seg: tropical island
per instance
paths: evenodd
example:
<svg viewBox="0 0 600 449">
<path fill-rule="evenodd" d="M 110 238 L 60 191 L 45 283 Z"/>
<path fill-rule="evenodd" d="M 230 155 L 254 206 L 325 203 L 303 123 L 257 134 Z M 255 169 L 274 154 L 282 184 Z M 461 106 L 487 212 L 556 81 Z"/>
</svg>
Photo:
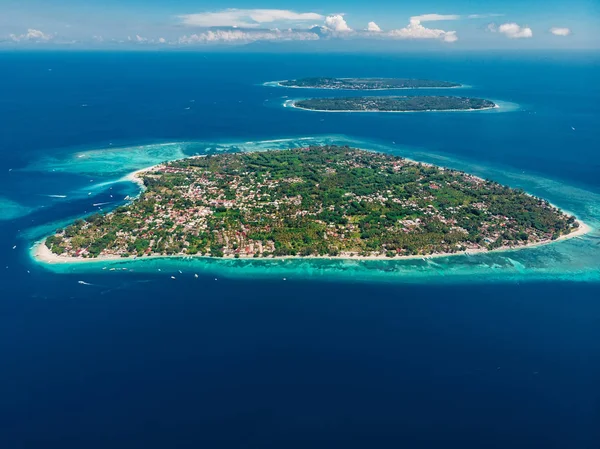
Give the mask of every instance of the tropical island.
<svg viewBox="0 0 600 449">
<path fill-rule="evenodd" d="M 341 146 L 316 146 L 303 148 L 250 153 L 233 153 L 191 158 L 166 163 L 136 172 L 135 179 L 145 186 L 137 199 L 106 214 L 94 214 L 54 233 L 38 246 L 38 258 L 51 262 L 151 256 L 195 256 L 240 258 L 305 257 L 384 258 L 428 256 L 478 252 L 540 244 L 575 235 L 582 230 L 579 222 L 542 199 L 517 190 L 458 171 L 410 161 L 399 157 Z"/>
<path fill-rule="evenodd" d="M 329 112 L 411 112 L 434 111 L 468 111 L 492 109 L 497 107 L 496 103 L 485 99 L 448 96 L 387 96 L 385 97 L 354 97 L 332 98 L 317 98 L 288 101 L 288 105 L 296 108 L 314 111 Z"/>
<path fill-rule="evenodd" d="M 278 85 L 284 87 L 303 88 L 326 89 L 349 90 L 382 90 L 405 89 L 432 88 L 452 88 L 461 87 L 461 84 L 452 82 L 431 80 L 415 79 L 389 78 L 339 78 L 313 77 L 311 78 L 303 78 L 295 80 L 288 80 L 277 82 Z"/>
</svg>

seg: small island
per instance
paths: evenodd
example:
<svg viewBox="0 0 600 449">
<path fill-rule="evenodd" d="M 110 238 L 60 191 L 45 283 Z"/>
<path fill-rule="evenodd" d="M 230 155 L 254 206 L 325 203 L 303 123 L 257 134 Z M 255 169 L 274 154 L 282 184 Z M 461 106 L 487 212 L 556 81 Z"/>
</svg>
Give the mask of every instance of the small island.
<svg viewBox="0 0 600 449">
<path fill-rule="evenodd" d="M 471 253 L 541 244 L 576 235 L 582 231 L 579 222 L 542 199 L 517 190 L 458 171 L 410 161 L 399 157 L 342 146 L 315 146 L 303 148 L 250 153 L 233 153 L 191 158 L 167 163 L 136 172 L 135 179 L 145 186 L 137 199 L 106 214 L 96 214 L 82 219 L 48 237 L 38 248 L 38 257 L 49 262 L 156 256 L 196 256 L 242 258 L 308 257 L 381 258 L 414 257 Z"/>
<path fill-rule="evenodd" d="M 301 109 L 324 112 L 413 112 L 436 111 L 466 111 L 485 110 L 498 107 L 495 103 L 485 99 L 448 96 L 389 96 L 385 97 L 353 97 L 331 98 L 317 98 L 288 101 L 288 105 Z"/>
<path fill-rule="evenodd" d="M 350 90 L 383 90 L 406 89 L 433 88 L 452 88 L 461 87 L 461 84 L 452 82 L 431 80 L 415 79 L 389 78 L 339 78 L 314 77 L 294 80 L 281 81 L 276 84 L 283 87 L 325 89 Z"/>
</svg>

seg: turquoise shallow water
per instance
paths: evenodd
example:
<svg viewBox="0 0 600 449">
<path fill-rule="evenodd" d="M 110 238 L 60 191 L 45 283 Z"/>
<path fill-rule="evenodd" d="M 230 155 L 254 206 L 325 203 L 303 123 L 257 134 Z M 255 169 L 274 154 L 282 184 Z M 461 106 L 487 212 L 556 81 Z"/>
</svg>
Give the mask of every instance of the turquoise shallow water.
<svg viewBox="0 0 600 449">
<path fill-rule="evenodd" d="M 597 231 L 600 225 L 600 195 L 539 176 L 516 171 L 506 167 L 489 167 L 425 151 L 393 144 L 385 144 L 338 135 L 317 136 L 231 143 L 183 142 L 126 147 L 83 150 L 33 162 L 24 171 L 57 171 L 100 177 L 105 180 L 86 187 L 93 192 L 110 189 L 114 183 L 123 183 L 123 177 L 129 172 L 165 161 L 177 159 L 191 155 L 238 151 L 261 151 L 290 148 L 325 143 L 345 145 L 394 154 L 416 160 L 459 169 L 515 187 L 547 199 L 563 209 L 574 214 L 593 229 L 587 235 L 539 247 L 472 255 L 461 255 L 427 259 L 368 261 L 323 259 L 277 260 L 236 260 L 165 258 L 89 262 L 45 265 L 51 270 L 57 272 L 84 273 L 113 268 L 149 272 L 178 270 L 183 268 L 190 273 L 212 273 L 241 278 L 268 277 L 358 279 L 370 281 L 417 282 L 483 282 L 507 280 L 516 281 L 537 281 L 547 279 L 591 281 L 600 279 L 600 235 Z M 29 238 L 39 238 L 43 232 L 30 232 Z M 53 225 L 48 225 L 41 230 L 48 231 Z"/>
<path fill-rule="evenodd" d="M 26 215 L 30 212 L 29 208 L 7 198 L 0 197 L 0 208 L 2 211 L 2 215 L 0 216 L 0 220 L 11 220 Z"/>
</svg>

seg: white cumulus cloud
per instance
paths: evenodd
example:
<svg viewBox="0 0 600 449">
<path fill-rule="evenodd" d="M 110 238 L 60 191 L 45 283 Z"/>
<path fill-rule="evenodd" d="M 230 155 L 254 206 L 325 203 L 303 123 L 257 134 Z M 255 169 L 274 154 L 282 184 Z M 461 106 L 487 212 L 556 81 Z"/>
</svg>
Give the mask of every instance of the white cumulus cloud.
<svg viewBox="0 0 600 449">
<path fill-rule="evenodd" d="M 316 40 L 320 38 L 315 34 L 310 32 L 288 30 L 281 31 L 277 29 L 272 30 L 256 31 L 230 30 L 211 30 L 200 33 L 184 36 L 178 39 L 178 44 L 236 43 L 241 44 L 259 41 L 271 41 Z"/>
<path fill-rule="evenodd" d="M 503 14 L 489 13 L 487 14 L 471 14 L 466 17 L 469 19 L 479 19 L 495 17 L 499 17 L 505 15 Z"/>
<path fill-rule="evenodd" d="M 528 27 L 523 27 L 515 23 L 506 23 L 501 25 L 497 29 L 497 31 L 505 35 L 509 38 L 513 39 L 524 38 L 531 38 L 533 35 L 532 29 Z"/>
<path fill-rule="evenodd" d="M 229 27 L 252 28 L 259 27 L 264 24 L 278 22 L 299 22 L 321 20 L 324 16 L 312 12 L 300 13 L 288 10 L 270 9 L 227 9 L 221 11 L 182 15 L 178 16 L 184 25 L 199 27 Z"/>
<path fill-rule="evenodd" d="M 459 15 L 452 15 L 432 14 L 426 14 L 422 15 L 416 16 L 411 17 L 411 21 L 415 20 L 419 22 L 438 21 L 453 20 L 457 20 L 461 18 L 461 16 Z"/>
<path fill-rule="evenodd" d="M 553 35 L 560 36 L 568 36 L 571 34 L 571 30 L 568 28 L 554 27 L 550 29 L 550 31 Z"/>
<path fill-rule="evenodd" d="M 374 22 L 369 22 L 367 26 L 367 27 L 366 31 L 371 32 L 380 32 L 382 31 L 380 27 Z"/>
<path fill-rule="evenodd" d="M 458 39 L 455 31 L 447 31 L 439 29 L 435 29 L 424 27 L 418 19 L 412 18 L 410 21 L 409 25 L 401 29 L 393 30 L 388 34 L 392 37 L 403 39 L 439 39 L 449 43 L 457 41 Z"/>
<path fill-rule="evenodd" d="M 28 29 L 27 33 L 19 35 L 11 34 L 9 36 L 12 41 L 17 42 L 24 42 L 22 41 L 31 42 L 47 42 L 53 40 L 56 36 L 52 34 L 47 34 L 39 30 L 33 29 Z"/>
<path fill-rule="evenodd" d="M 349 32 L 353 31 L 346 22 L 342 14 L 337 14 L 335 15 L 331 15 L 326 17 L 325 22 L 325 26 L 329 29 L 336 32 Z"/>
<path fill-rule="evenodd" d="M 166 39 L 162 37 L 157 38 L 149 37 L 145 37 L 137 34 L 134 36 L 128 36 L 126 41 L 118 41 L 113 39 L 112 42 L 133 44 L 148 45 L 165 44 L 170 42 Z"/>
</svg>

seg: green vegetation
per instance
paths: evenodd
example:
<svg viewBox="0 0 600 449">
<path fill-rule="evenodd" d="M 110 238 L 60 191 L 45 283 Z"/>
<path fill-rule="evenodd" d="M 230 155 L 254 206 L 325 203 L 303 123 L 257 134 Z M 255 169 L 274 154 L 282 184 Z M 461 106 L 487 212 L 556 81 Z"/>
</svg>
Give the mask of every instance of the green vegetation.
<svg viewBox="0 0 600 449">
<path fill-rule="evenodd" d="M 106 215 L 98 214 L 76 222 L 46 239 L 46 245 L 56 254 L 75 257 L 167 255 L 203 255 L 215 257 L 324 256 L 375 256 L 422 255 L 515 246 L 548 241 L 570 233 L 578 223 L 543 200 L 513 189 L 460 172 L 413 162 L 389 155 L 336 146 L 321 146 L 279 151 L 226 154 L 180 160 L 155 167 L 139 175 L 147 188 L 137 200 Z"/>
<path fill-rule="evenodd" d="M 394 112 L 427 111 L 470 110 L 477 110 L 493 108 L 495 104 L 489 100 L 473 98 L 442 96 L 390 96 L 388 97 L 357 97 L 335 98 L 314 98 L 294 101 L 294 106 L 304 109 L 322 111 L 345 111 L 368 112 Z"/>
<path fill-rule="evenodd" d="M 280 86 L 291 87 L 329 89 L 352 90 L 371 90 L 394 89 L 435 88 L 445 88 L 460 87 L 461 85 L 453 82 L 429 80 L 415 79 L 387 78 L 333 78 L 318 77 L 314 78 L 304 78 L 296 80 L 289 80 L 280 82 Z"/>
</svg>

